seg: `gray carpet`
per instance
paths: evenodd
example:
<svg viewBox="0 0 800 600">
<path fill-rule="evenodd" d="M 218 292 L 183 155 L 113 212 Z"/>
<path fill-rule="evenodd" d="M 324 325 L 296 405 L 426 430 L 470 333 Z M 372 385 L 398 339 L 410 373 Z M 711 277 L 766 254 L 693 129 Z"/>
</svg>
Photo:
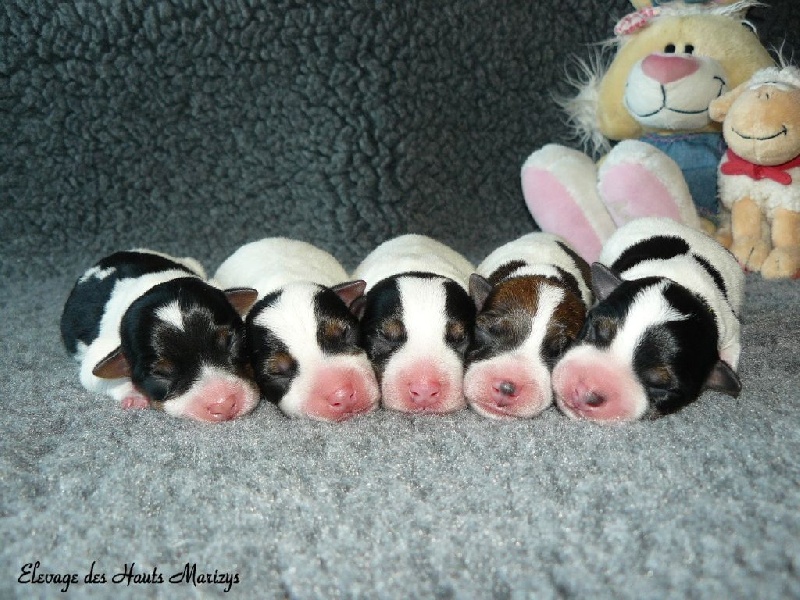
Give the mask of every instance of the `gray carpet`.
<svg viewBox="0 0 800 600">
<path fill-rule="evenodd" d="M 281 2 L 28 2 L 7 0 L 0 8 L 0 282 L 0 390 L 6 413 L 0 439 L 0 598 L 63 597 L 61 583 L 26 583 L 25 564 L 40 561 L 39 574 L 76 574 L 66 597 L 223 597 L 231 597 L 354 598 L 779 598 L 800 597 L 800 324 L 800 283 L 747 277 L 740 399 L 709 393 L 686 410 L 656 422 L 610 428 L 574 423 L 552 410 L 527 422 L 493 423 L 467 411 L 444 417 L 410 417 L 381 411 L 337 426 L 288 419 L 266 404 L 245 419 L 216 426 L 179 421 L 151 411 L 123 412 L 110 400 L 84 392 L 57 335 L 60 310 L 75 277 L 102 254 L 139 245 L 196 256 L 210 268 L 247 239 L 280 234 L 303 238 L 333 252 L 349 267 L 386 236 L 410 231 L 434 235 L 477 260 L 495 246 L 533 228 L 519 192 L 518 168 L 528 153 L 548 141 L 567 141 L 565 126 L 548 93 L 559 87 L 566 52 L 585 53 L 627 9 L 626 2 L 475 2 L 414 0 L 401 6 L 353 0 L 324 3 Z M 799 48 L 800 4 L 782 0 L 753 14 L 767 44 Z M 169 583 L 188 563 L 223 582 Z M 83 583 L 92 563 L 106 583 Z M 129 565 L 141 584 L 118 576 Z"/>
</svg>

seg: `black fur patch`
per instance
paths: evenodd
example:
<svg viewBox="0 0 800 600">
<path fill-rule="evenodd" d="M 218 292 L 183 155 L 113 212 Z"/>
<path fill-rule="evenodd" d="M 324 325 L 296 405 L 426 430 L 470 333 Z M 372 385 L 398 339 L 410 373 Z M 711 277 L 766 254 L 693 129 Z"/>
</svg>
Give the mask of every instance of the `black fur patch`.
<svg viewBox="0 0 800 600">
<path fill-rule="evenodd" d="M 718 359 L 718 331 L 712 312 L 705 302 L 685 288 L 676 284 L 671 284 L 664 291 L 664 296 L 674 309 L 689 318 L 660 324 L 648 329 L 637 347 L 634 358 L 634 371 L 647 392 L 650 407 L 644 417 L 654 418 L 675 412 L 692 402 L 700 395 L 707 379 Z"/>
<path fill-rule="evenodd" d="M 617 273 L 623 273 L 638 264 L 646 260 L 664 260 L 687 254 L 691 251 L 687 242 L 681 238 L 672 236 L 656 236 L 641 241 L 626 249 L 610 267 Z"/>
<path fill-rule="evenodd" d="M 81 282 L 82 277 L 78 279 L 66 301 L 62 314 L 60 324 L 61 336 L 65 347 L 70 354 L 76 354 L 79 341 L 87 346 L 98 337 L 101 320 L 114 287 L 119 280 L 136 278 L 146 275 L 171 270 L 181 270 L 193 275 L 193 271 L 182 265 L 162 256 L 141 252 L 126 251 L 115 253 L 99 261 L 93 266 L 104 271 L 114 270 L 102 279 L 92 276 Z"/>
<path fill-rule="evenodd" d="M 358 346 L 359 336 L 359 321 L 351 312 L 340 297 L 332 290 L 325 288 L 316 294 L 314 301 L 314 312 L 317 323 L 317 342 L 325 355 L 347 354 L 359 354 L 362 349 Z"/>
<path fill-rule="evenodd" d="M 396 323 L 402 323 L 403 316 L 402 303 L 396 276 L 379 281 L 366 295 L 364 311 L 360 324 L 359 344 L 366 352 L 379 377 L 388 361 L 395 352 L 400 349 L 407 339 L 404 331 L 396 327 Z M 390 322 L 392 327 L 386 327 Z"/>
<path fill-rule="evenodd" d="M 237 376 L 245 376 L 247 371 L 247 352 L 244 324 L 223 293 L 197 278 L 181 278 L 157 285 L 135 301 L 124 314 L 120 327 L 122 351 L 131 365 L 131 381 L 152 400 L 159 402 L 168 401 L 184 394 L 195 384 L 205 366 L 213 367 Z M 159 309 L 177 301 L 183 318 L 183 329 L 179 330 L 173 325 L 162 321 L 155 315 Z"/>
</svg>

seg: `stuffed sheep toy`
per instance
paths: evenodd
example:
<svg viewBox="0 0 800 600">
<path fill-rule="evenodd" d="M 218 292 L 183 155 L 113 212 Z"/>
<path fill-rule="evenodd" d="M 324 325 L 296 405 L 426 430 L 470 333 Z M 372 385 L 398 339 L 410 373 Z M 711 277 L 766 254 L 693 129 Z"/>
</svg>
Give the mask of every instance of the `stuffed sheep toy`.
<svg viewBox="0 0 800 600">
<path fill-rule="evenodd" d="M 645 216 L 665 216 L 699 229 L 714 231 L 717 211 L 717 167 L 725 149 L 719 126 L 709 118 L 708 103 L 750 78 L 756 70 L 775 64 L 744 18 L 746 11 L 757 3 L 750 0 L 734 2 L 687 3 L 670 2 L 658 7 L 639 1 L 633 5 L 640 9 L 622 19 L 615 28 L 615 53 L 608 67 L 602 67 L 602 56 L 585 66 L 585 81 L 578 82 L 579 94 L 562 103 L 579 137 L 598 154 L 608 151 L 599 166 L 586 154 L 554 143 L 535 151 L 523 165 L 521 174 L 523 193 L 528 208 L 541 229 L 565 238 L 587 261 L 596 261 L 602 246 L 616 228 L 633 219 Z"/>
<path fill-rule="evenodd" d="M 730 233 L 732 237 L 731 251 L 745 269 L 760 272 L 766 278 L 788 278 L 800 276 L 800 67 L 787 66 L 762 69 L 747 82 L 712 102 L 710 109 L 711 118 L 723 122 L 723 134 L 729 148 L 719 166 L 719 190 L 721 203 L 731 211 Z"/>
</svg>

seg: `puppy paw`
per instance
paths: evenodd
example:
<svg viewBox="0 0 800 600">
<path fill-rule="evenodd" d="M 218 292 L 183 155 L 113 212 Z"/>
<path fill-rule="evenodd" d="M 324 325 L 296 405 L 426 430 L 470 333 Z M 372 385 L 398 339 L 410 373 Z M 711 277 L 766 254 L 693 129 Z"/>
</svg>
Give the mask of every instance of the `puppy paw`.
<svg viewBox="0 0 800 600">
<path fill-rule="evenodd" d="M 767 279 L 794 278 L 800 277 L 800 248 L 774 248 L 769 254 L 761 266 L 760 270 L 763 277 Z"/>
<path fill-rule="evenodd" d="M 132 409 L 144 409 L 149 408 L 149 400 L 144 395 L 137 393 L 131 393 L 123 398 L 121 402 L 121 406 L 123 410 Z"/>
</svg>

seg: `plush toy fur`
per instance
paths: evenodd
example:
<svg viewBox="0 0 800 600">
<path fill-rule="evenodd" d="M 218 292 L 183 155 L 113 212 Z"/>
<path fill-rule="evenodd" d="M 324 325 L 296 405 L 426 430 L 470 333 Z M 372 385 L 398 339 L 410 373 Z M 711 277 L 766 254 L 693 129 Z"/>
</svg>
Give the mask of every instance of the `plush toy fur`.
<svg viewBox="0 0 800 600">
<path fill-rule="evenodd" d="M 723 122 L 723 134 L 730 149 L 720 164 L 719 178 L 720 200 L 731 212 L 731 251 L 746 269 L 761 272 L 765 278 L 800 277 L 800 68 L 787 66 L 782 68 L 767 68 L 756 73 L 752 78 L 713 102 L 710 108 L 711 118 Z"/>
<path fill-rule="evenodd" d="M 714 3 L 700 6 L 675 2 L 637 12 L 620 22 L 615 40 L 605 46 L 617 50 L 606 69 L 602 55 L 582 65 L 583 77 L 577 96 L 562 103 L 579 138 L 595 152 L 608 151 L 613 141 L 620 141 L 604 159 L 600 168 L 580 153 L 560 145 L 548 145 L 533 153 L 522 167 L 522 185 L 526 203 L 541 229 L 564 237 L 586 260 L 596 260 L 604 241 L 618 227 L 637 217 L 666 216 L 696 228 L 714 229 L 714 225 L 699 218 L 716 216 L 716 168 L 724 149 L 718 125 L 710 120 L 707 109 L 713 99 L 749 78 L 758 69 L 775 64 L 754 33 L 742 24 L 743 14 L 757 2 L 742 0 L 725 5 Z M 705 163 L 705 173 L 696 172 L 695 166 Z M 693 193 L 702 207 L 700 217 Z"/>
</svg>

